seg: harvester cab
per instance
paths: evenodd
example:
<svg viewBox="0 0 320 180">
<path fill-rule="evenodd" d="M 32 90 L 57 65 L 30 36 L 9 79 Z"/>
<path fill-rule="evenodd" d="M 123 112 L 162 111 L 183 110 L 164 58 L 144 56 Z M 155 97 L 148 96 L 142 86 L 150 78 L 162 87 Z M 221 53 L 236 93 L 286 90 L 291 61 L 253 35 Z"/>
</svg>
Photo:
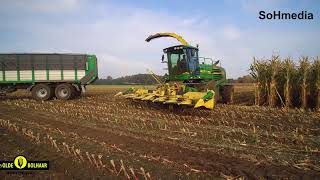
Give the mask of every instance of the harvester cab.
<svg viewBox="0 0 320 180">
<path fill-rule="evenodd" d="M 196 47 L 190 45 L 180 36 L 174 33 L 159 33 L 150 36 L 146 39 L 147 43 L 154 39 L 162 37 L 171 37 L 176 39 L 182 44 L 166 48 L 162 51 L 165 53 L 162 57 L 162 63 L 167 63 L 168 69 L 168 73 L 165 77 L 165 82 L 159 85 L 156 90 L 149 90 L 141 88 L 139 89 L 130 88 L 130 90 L 120 92 L 115 96 L 122 96 L 129 99 L 156 102 L 166 104 L 175 104 L 183 106 L 192 106 L 195 108 L 203 107 L 209 109 L 213 109 L 216 102 L 222 99 L 224 92 L 226 89 L 226 77 L 225 70 L 217 65 L 219 63 L 214 61 L 210 58 L 199 57 L 199 51 L 198 46 Z M 207 64 L 208 59 L 211 63 Z M 167 60 L 165 62 L 165 55 Z"/>
<path fill-rule="evenodd" d="M 189 74 L 192 78 L 192 76 L 200 75 L 200 71 L 198 53 L 198 49 L 190 46 L 179 45 L 179 46 L 170 47 L 163 50 L 167 57 L 167 61 L 169 74 L 169 77 L 165 77 L 169 80 L 185 80 L 190 78 L 184 76 Z"/>
</svg>

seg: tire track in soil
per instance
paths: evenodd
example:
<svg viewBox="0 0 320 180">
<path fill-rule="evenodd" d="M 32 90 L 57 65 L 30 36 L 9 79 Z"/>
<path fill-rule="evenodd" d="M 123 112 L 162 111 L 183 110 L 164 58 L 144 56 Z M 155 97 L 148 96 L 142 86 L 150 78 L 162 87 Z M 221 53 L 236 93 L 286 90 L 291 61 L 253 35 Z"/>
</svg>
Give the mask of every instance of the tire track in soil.
<svg viewBox="0 0 320 180">
<path fill-rule="evenodd" d="M 174 144 L 169 141 L 160 140 L 152 141 L 146 139 L 142 133 L 139 137 L 128 136 L 124 131 L 119 132 L 109 129 L 95 128 L 82 126 L 80 125 L 67 123 L 57 119 L 66 119 L 64 116 L 48 113 L 34 112 L 21 109 L 13 111 L 10 107 L 5 107 L 0 109 L 0 116 L 7 119 L 11 119 L 19 114 L 23 114 L 24 116 L 19 118 L 26 120 L 36 122 L 43 125 L 49 125 L 53 128 L 58 128 L 63 131 L 72 131 L 80 135 L 87 136 L 110 144 L 114 144 L 129 151 L 133 152 L 155 156 L 161 156 L 182 165 L 185 163 L 196 169 L 201 169 L 214 176 L 221 176 L 221 174 L 246 177 L 250 179 L 255 179 L 262 177 L 269 179 L 289 178 L 292 179 L 315 179 L 320 177 L 320 173 L 313 171 L 306 171 L 290 167 L 267 163 L 260 163 L 252 162 L 225 154 L 201 149 L 197 150 L 189 149 L 178 144 Z"/>
<path fill-rule="evenodd" d="M 102 174 L 96 170 L 86 166 L 75 164 L 71 158 L 64 156 L 57 152 L 50 149 L 44 145 L 38 145 L 34 144 L 20 135 L 17 135 L 5 129 L 0 128 L 0 160 L 13 160 L 17 154 L 25 155 L 27 159 L 32 160 L 49 160 L 49 170 L 45 171 L 25 171 L 29 174 L 8 174 L 9 171 L 0 171 L 0 179 L 63 179 L 89 179 L 94 177 L 97 178 L 101 178 Z M 103 175 L 104 177 L 115 178 L 114 176 Z"/>
</svg>

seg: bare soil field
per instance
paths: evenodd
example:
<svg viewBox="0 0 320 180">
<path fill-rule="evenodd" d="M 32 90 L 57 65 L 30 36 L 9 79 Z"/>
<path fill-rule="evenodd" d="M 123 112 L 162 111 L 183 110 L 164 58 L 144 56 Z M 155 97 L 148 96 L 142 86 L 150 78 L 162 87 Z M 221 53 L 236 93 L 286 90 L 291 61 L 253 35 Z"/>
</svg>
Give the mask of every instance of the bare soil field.
<svg viewBox="0 0 320 180">
<path fill-rule="evenodd" d="M 48 177 L 52 179 L 86 179 L 90 178 L 105 179 L 222 179 L 242 178 L 247 179 L 320 179 L 320 113 L 295 109 L 289 110 L 253 106 L 254 96 L 253 86 L 236 86 L 235 105 L 226 105 L 220 104 L 213 110 L 169 108 L 164 106 L 147 103 L 132 102 L 125 99 L 113 97 L 115 93 L 128 87 L 123 86 L 90 86 L 87 93 L 80 98 L 68 101 L 53 100 L 44 102 L 38 102 L 32 99 L 29 93 L 22 91 L 0 98 L 0 160 L 12 160 L 17 154 L 22 154 L 31 159 L 50 161 L 50 171 L 32 171 L 31 175 L 19 174 L 12 175 L 2 171 L 0 175 L 8 179 L 17 178 Z"/>
</svg>

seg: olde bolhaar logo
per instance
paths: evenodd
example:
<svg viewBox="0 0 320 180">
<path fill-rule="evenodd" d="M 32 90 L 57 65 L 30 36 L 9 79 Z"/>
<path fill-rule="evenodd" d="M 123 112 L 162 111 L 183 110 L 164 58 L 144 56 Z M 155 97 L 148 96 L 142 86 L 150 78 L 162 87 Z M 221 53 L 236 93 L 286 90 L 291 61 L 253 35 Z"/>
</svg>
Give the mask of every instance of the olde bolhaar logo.
<svg viewBox="0 0 320 180">
<path fill-rule="evenodd" d="M 20 155 L 16 157 L 15 158 L 13 161 L 0 161 L 0 170 L 49 170 L 49 161 L 28 161 L 26 157 L 21 155 Z"/>
<path fill-rule="evenodd" d="M 14 161 L 14 165 L 19 169 L 22 169 L 26 167 L 27 163 L 27 159 L 23 156 L 17 156 Z"/>
</svg>

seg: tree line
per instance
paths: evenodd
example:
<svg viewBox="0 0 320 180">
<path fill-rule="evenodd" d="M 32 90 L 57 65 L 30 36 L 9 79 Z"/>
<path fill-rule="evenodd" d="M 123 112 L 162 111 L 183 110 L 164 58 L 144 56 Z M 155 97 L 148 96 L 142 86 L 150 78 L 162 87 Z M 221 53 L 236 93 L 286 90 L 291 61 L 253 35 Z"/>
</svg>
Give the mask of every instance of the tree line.
<svg viewBox="0 0 320 180">
<path fill-rule="evenodd" d="M 137 74 L 135 75 L 130 75 L 117 78 L 114 79 L 110 76 L 108 76 L 104 79 L 99 79 L 93 84 L 100 85 L 122 85 L 135 84 L 139 85 L 141 84 L 146 85 L 150 85 L 157 84 L 157 82 L 153 76 L 149 74 Z M 156 75 L 155 75 L 162 83 L 164 80 L 164 76 Z"/>
</svg>

